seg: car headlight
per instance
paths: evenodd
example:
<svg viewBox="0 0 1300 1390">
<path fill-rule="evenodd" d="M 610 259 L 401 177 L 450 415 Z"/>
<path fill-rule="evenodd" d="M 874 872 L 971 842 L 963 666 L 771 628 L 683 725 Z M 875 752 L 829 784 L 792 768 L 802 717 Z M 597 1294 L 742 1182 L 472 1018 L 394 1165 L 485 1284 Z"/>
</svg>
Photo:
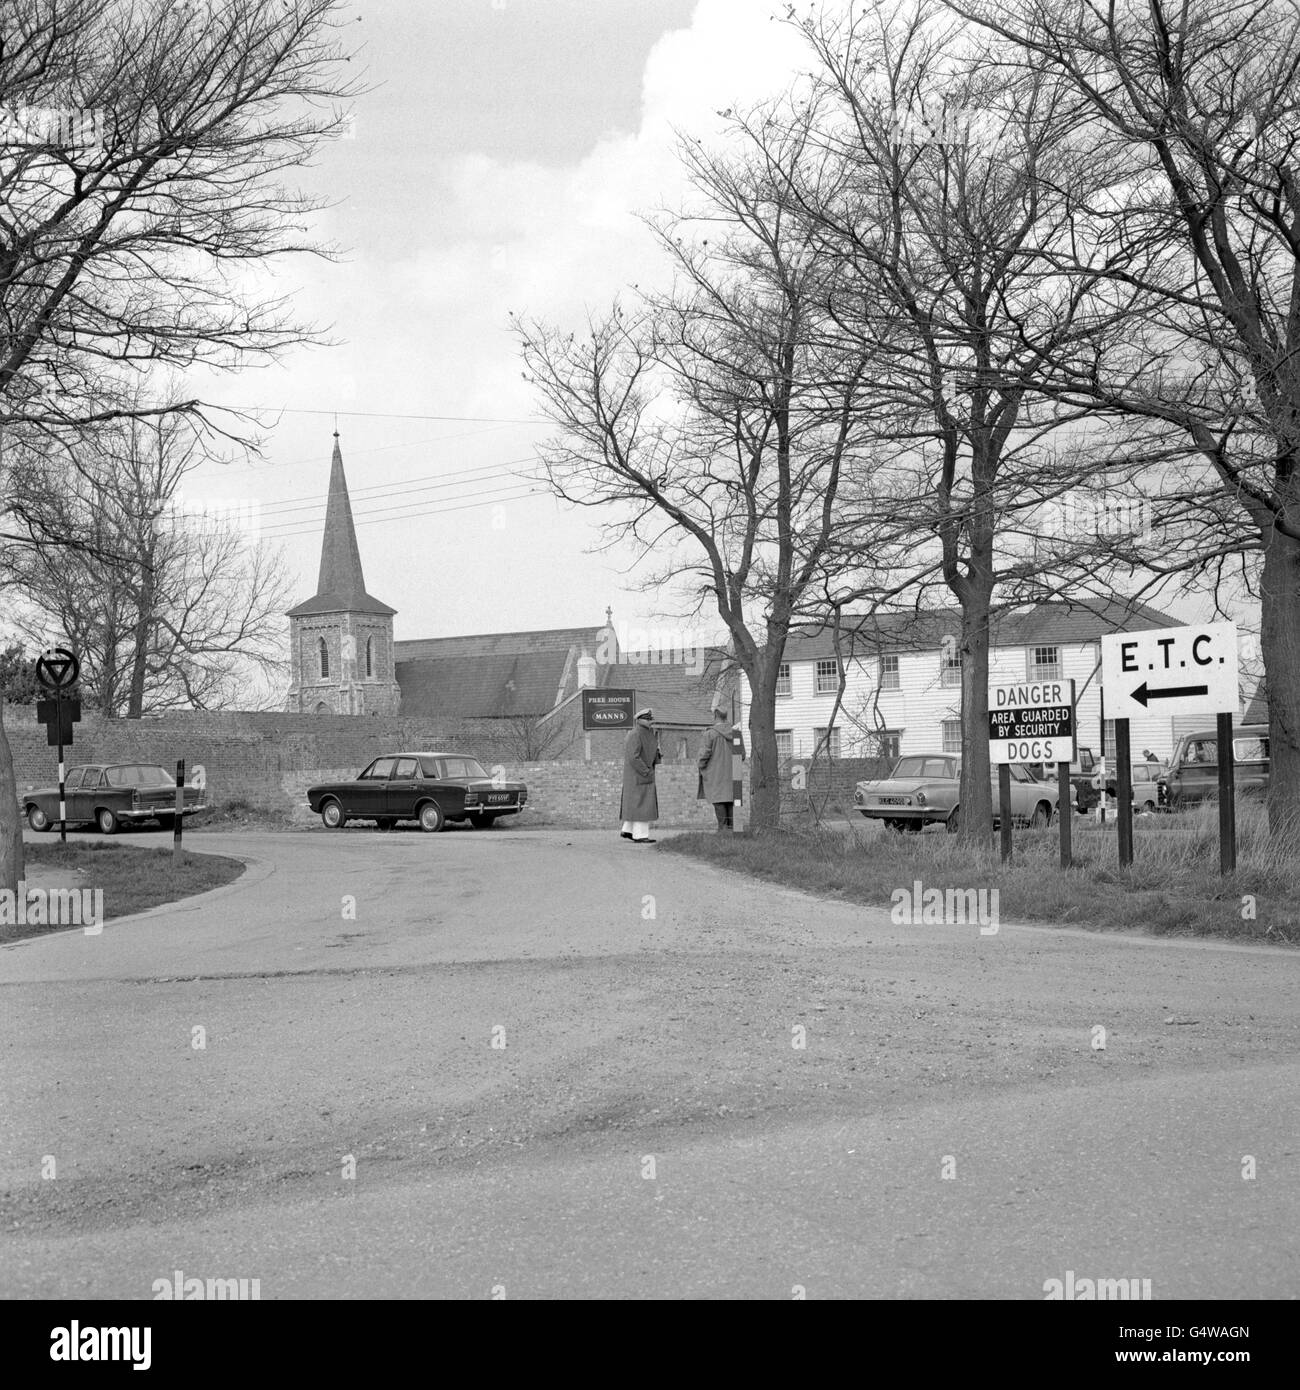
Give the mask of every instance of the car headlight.
<svg viewBox="0 0 1300 1390">
<path fill-rule="evenodd" d="M 925 795 L 922 791 L 918 791 L 915 795 L 915 800 L 917 805 L 926 805 L 926 799 Z"/>
<path fill-rule="evenodd" d="M 856 788 L 854 795 L 854 800 L 855 804 L 860 805 L 864 804 L 866 799 L 865 794 L 861 788 Z"/>
</svg>

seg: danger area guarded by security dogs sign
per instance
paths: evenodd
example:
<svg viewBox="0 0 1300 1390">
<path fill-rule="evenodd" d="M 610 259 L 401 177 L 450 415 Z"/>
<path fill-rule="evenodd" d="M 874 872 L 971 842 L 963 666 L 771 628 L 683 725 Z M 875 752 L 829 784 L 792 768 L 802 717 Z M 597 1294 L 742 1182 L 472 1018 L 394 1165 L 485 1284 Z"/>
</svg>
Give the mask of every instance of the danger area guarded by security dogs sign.
<svg viewBox="0 0 1300 1390">
<path fill-rule="evenodd" d="M 1075 757 L 1075 690 L 1073 680 L 1057 680 L 993 687 L 990 693 L 989 714 L 990 762 L 995 765 L 1006 764 L 1067 762 Z"/>
</svg>

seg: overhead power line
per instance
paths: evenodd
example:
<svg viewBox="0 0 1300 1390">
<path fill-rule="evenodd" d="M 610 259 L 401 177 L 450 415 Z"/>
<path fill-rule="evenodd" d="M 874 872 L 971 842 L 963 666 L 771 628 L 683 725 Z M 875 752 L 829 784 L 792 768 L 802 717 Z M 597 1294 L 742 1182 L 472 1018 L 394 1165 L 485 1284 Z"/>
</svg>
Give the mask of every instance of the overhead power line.
<svg viewBox="0 0 1300 1390">
<path fill-rule="evenodd" d="M 537 461 L 535 455 L 516 459 L 473 466 L 440 474 L 420 475 L 412 479 L 360 488 L 349 488 L 349 496 L 353 501 L 372 502 L 389 495 L 399 495 L 406 492 L 428 490 L 442 486 L 453 486 L 460 482 L 483 480 L 519 465 Z M 313 494 L 308 496 L 287 498 L 282 501 L 262 506 L 262 515 L 325 509 L 329 494 Z"/>
<path fill-rule="evenodd" d="M 497 505 L 537 495 L 546 495 L 547 489 L 539 487 L 511 493 L 509 488 L 496 490 L 505 491 L 508 495 L 491 497 L 487 494 L 482 494 L 482 500 L 469 501 L 450 506 L 425 507 L 422 503 L 415 508 L 394 516 L 372 516 L 368 514 L 359 519 L 354 519 L 356 526 L 370 525 L 382 522 L 400 522 L 418 518 L 485 506 Z M 307 535 L 319 535 L 319 527 L 309 526 L 298 530 L 275 535 L 269 538 L 279 541 Z"/>
<path fill-rule="evenodd" d="M 240 413 L 308 414 L 355 418 L 402 419 L 443 422 L 546 425 L 552 422 L 542 417 L 493 417 L 363 411 L 351 411 L 342 409 L 298 408 L 264 405 L 215 405 L 211 408 Z"/>
</svg>

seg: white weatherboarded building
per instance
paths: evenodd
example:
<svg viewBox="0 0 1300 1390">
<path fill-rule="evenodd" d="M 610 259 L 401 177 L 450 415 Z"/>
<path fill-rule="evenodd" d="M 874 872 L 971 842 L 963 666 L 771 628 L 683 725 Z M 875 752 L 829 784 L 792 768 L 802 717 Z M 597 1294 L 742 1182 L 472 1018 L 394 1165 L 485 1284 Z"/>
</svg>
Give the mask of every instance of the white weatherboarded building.
<svg viewBox="0 0 1300 1390">
<path fill-rule="evenodd" d="M 954 608 L 866 618 L 846 615 L 841 620 L 840 647 L 846 670 L 845 694 L 831 734 L 830 755 L 843 758 L 960 751 L 960 613 Z M 1180 626 L 1174 619 L 1148 606 L 1060 601 L 997 615 L 992 620 L 989 686 L 1062 679 L 1075 681 L 1079 726 L 1078 745 L 1101 753 L 1100 637 L 1106 633 Z M 807 758 L 829 726 L 839 681 L 833 631 L 830 625 L 792 630 L 785 647 L 775 718 L 781 760 Z M 1170 758 L 1177 737 L 1170 717 L 1155 713 L 1130 723 L 1132 756 L 1139 761 L 1148 749 L 1164 762 Z M 741 681 L 742 727 L 748 720 L 749 686 Z M 1113 758 L 1113 724 L 1107 724 L 1106 751 Z"/>
</svg>

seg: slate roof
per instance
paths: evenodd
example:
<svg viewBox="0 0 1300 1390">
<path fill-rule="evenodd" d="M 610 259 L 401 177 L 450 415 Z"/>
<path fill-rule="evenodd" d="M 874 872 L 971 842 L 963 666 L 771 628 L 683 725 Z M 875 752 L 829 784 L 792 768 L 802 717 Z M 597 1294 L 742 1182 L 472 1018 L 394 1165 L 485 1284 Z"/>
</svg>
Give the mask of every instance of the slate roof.
<svg viewBox="0 0 1300 1390">
<path fill-rule="evenodd" d="M 331 612 L 360 612 L 391 616 L 397 611 L 371 596 L 366 590 L 338 438 L 335 432 L 320 566 L 316 595 L 288 611 L 291 618 Z"/>
<path fill-rule="evenodd" d="M 585 648 L 595 657 L 605 629 L 604 625 L 595 626 L 398 641 L 394 642 L 394 658 L 397 663 L 457 658 L 562 651 L 567 652 L 572 647 Z"/>
<path fill-rule="evenodd" d="M 1095 643 L 1101 635 L 1119 631 L 1140 631 L 1184 625 L 1148 605 L 1113 600 L 1077 601 L 1061 600 L 1023 610 L 995 614 L 991 621 L 991 641 L 996 648 Z M 895 651 L 939 650 L 945 637 L 961 634 L 960 610 L 954 606 L 900 614 L 844 615 L 841 620 L 841 650 L 845 656 L 883 649 Z M 793 629 L 787 639 L 782 660 L 791 662 L 834 657 L 833 626 L 829 623 Z"/>
<path fill-rule="evenodd" d="M 443 716 L 469 718 L 538 717 L 553 708 L 571 659 L 569 648 L 550 651 L 480 654 L 434 659 L 395 661 L 395 674 L 401 693 L 402 716 Z"/>
<path fill-rule="evenodd" d="M 606 688 L 632 688 L 636 693 L 636 708 L 646 705 L 651 707 L 656 724 L 706 727 L 712 724 L 712 710 L 725 652 L 706 652 L 704 661 L 696 663 L 661 663 L 649 661 L 625 661 L 604 667 L 606 673 L 599 683 Z"/>
</svg>

